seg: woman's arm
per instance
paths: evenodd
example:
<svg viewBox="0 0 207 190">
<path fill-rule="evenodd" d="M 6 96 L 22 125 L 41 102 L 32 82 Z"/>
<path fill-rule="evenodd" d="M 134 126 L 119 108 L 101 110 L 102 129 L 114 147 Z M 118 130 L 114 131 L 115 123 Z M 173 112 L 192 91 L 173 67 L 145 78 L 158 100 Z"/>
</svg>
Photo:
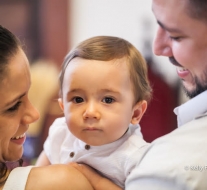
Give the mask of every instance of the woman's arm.
<svg viewBox="0 0 207 190">
<path fill-rule="evenodd" d="M 84 175 L 75 168 L 71 166 L 58 164 L 59 165 L 51 165 L 43 167 L 33 167 L 28 177 L 25 190 L 75 190 L 93 190 L 93 189 L 89 182 Z"/>
<path fill-rule="evenodd" d="M 101 176 L 91 168 L 88 166 L 83 164 L 71 163 L 70 162 L 69 166 L 72 166 L 81 172 L 88 180 L 91 184 L 95 190 L 122 190 L 121 188 L 108 179 Z"/>
</svg>

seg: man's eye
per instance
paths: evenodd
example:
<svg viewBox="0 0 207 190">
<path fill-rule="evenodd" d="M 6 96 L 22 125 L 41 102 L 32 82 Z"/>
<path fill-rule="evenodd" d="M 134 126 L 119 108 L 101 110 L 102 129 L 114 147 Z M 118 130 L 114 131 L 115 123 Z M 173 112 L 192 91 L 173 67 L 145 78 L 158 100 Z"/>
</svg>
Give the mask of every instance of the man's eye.
<svg viewBox="0 0 207 190">
<path fill-rule="evenodd" d="M 18 110 L 18 109 L 20 106 L 22 102 L 20 101 L 18 102 L 13 106 L 6 111 L 11 112 L 13 112 L 17 110 Z"/>
<path fill-rule="evenodd" d="M 176 37 L 170 36 L 170 39 L 176 41 L 178 41 L 182 38 L 180 37 Z"/>
<path fill-rule="evenodd" d="M 84 101 L 83 98 L 79 97 L 75 97 L 74 99 L 73 97 L 73 101 L 76 103 L 80 103 Z"/>
<path fill-rule="evenodd" d="M 114 99 L 110 97 L 107 97 L 103 99 L 103 102 L 109 104 L 114 102 Z"/>
</svg>

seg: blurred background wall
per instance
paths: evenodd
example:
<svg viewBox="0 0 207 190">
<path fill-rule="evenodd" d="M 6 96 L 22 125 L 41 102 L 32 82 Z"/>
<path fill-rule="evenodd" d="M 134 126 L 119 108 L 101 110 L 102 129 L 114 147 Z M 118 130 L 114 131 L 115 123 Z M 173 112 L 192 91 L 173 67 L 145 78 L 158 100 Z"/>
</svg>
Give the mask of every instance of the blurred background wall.
<svg viewBox="0 0 207 190">
<path fill-rule="evenodd" d="M 55 118 L 62 116 L 61 110 L 59 108 L 57 103 L 58 93 L 58 76 L 63 59 L 67 52 L 81 41 L 93 36 L 100 35 L 109 35 L 121 37 L 129 41 L 140 50 L 146 59 L 149 67 L 149 76 L 154 92 L 154 97 L 141 123 L 142 131 L 145 139 L 149 142 L 171 131 L 176 128 L 176 118 L 173 112 L 173 108 L 179 104 L 180 98 L 179 82 L 176 75 L 175 69 L 172 65 L 168 63 L 168 59 L 154 56 L 152 52 L 152 45 L 157 25 L 151 10 L 151 0 L 131 0 L 129 1 L 123 0 L 31 0 L 0 0 L 0 24 L 6 27 L 19 37 L 23 43 L 25 51 L 31 64 L 32 85 L 30 95 L 32 101 L 40 111 L 41 117 L 39 121 L 31 126 L 28 133 L 29 137 L 26 142 L 25 147 L 25 158 L 30 160 L 36 157 L 42 149 L 42 145 L 47 135 L 48 129 Z"/>
</svg>

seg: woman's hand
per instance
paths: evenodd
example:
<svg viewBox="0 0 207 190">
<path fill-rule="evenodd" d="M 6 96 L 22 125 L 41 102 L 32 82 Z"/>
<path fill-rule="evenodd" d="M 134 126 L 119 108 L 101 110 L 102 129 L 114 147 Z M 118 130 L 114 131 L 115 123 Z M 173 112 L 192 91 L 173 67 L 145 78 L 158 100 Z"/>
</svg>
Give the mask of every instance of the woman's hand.
<svg viewBox="0 0 207 190">
<path fill-rule="evenodd" d="M 53 164 L 55 165 L 51 165 L 42 167 L 36 167 L 32 168 L 27 181 L 26 185 L 25 190 L 74 190 L 83 190 L 81 189 L 88 190 L 93 190 L 93 187 L 84 175 L 74 167 L 68 165 L 60 164 Z"/>
<path fill-rule="evenodd" d="M 88 180 L 91 184 L 95 190 L 121 190 L 121 188 L 108 179 L 103 177 L 104 176 L 99 175 L 95 170 L 88 166 L 84 164 L 70 163 L 68 164 L 71 166 L 72 166 L 81 172 Z"/>
</svg>

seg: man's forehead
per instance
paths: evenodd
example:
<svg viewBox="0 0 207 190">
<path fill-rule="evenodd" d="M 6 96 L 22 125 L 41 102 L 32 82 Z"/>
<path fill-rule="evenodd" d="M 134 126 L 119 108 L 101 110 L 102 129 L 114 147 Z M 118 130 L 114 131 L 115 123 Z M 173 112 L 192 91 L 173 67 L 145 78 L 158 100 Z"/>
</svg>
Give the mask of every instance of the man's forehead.
<svg viewBox="0 0 207 190">
<path fill-rule="evenodd" d="M 162 28 L 168 31 L 173 32 L 181 32 L 180 29 L 180 23 L 184 20 L 188 19 L 189 17 L 189 16 L 185 10 L 186 9 L 185 2 L 187 0 L 167 0 L 169 1 L 161 0 L 152 0 L 152 11 L 154 15 L 157 20 L 157 22 L 160 26 Z"/>
<path fill-rule="evenodd" d="M 156 10 L 158 9 L 164 11 L 166 11 L 167 10 L 171 12 L 171 11 L 175 13 L 178 12 L 187 12 L 185 11 L 188 6 L 186 6 L 188 1 L 186 0 L 166 0 L 168 1 L 164 0 L 152 0 L 152 11 L 155 15 Z"/>
</svg>

